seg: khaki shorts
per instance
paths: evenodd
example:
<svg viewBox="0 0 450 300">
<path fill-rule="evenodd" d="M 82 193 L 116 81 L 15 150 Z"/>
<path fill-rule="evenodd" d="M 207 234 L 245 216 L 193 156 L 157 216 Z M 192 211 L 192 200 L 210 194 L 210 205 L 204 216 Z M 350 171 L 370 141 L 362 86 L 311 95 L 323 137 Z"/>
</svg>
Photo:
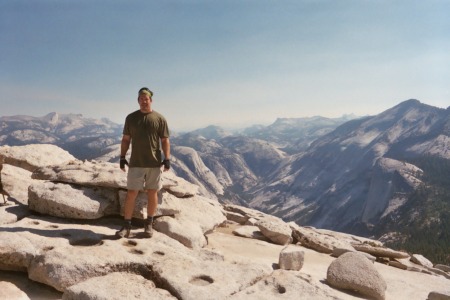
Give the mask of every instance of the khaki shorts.
<svg viewBox="0 0 450 300">
<path fill-rule="evenodd" d="M 127 176 L 127 189 L 132 190 L 160 190 L 162 187 L 161 176 L 161 172 L 162 174 L 161 168 L 138 168 L 132 167 L 134 168 L 129 168 Z"/>
</svg>

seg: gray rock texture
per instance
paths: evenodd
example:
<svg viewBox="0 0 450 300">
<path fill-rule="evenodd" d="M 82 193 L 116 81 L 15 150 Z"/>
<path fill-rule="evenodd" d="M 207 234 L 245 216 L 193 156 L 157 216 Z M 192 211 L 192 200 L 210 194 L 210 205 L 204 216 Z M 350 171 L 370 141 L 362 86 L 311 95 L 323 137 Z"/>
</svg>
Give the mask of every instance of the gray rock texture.
<svg viewBox="0 0 450 300">
<path fill-rule="evenodd" d="M 384 279 L 369 260 L 362 254 L 354 252 L 349 252 L 342 255 L 333 262 L 330 265 L 327 272 L 327 282 L 329 282 L 331 286 L 342 289 L 352 290 L 356 291 L 362 295 L 378 299 L 385 299 L 385 294 L 387 287 L 386 281 Z"/>
</svg>

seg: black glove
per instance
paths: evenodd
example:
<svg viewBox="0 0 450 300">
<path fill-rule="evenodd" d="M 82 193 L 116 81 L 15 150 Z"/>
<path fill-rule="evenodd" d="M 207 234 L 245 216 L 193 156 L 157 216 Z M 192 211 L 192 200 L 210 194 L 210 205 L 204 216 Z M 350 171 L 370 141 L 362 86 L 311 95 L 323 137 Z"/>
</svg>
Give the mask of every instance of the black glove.
<svg viewBox="0 0 450 300">
<path fill-rule="evenodd" d="M 127 165 L 128 165 L 128 161 L 126 160 L 125 156 L 121 156 L 120 159 L 120 169 L 124 169 L 126 164 Z"/>
<path fill-rule="evenodd" d="M 165 170 L 169 170 L 170 168 L 170 160 L 168 159 L 164 159 L 161 164 L 162 165 L 163 165 Z"/>
</svg>

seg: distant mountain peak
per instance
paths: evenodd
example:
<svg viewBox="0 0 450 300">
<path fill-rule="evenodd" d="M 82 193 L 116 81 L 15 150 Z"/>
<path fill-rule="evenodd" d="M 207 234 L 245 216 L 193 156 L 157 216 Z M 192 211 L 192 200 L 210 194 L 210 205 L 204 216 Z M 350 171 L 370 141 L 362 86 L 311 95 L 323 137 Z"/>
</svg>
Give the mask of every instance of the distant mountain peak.
<svg viewBox="0 0 450 300">
<path fill-rule="evenodd" d="M 221 127 L 216 125 L 209 125 L 209 126 L 190 132 L 196 134 L 197 134 L 209 139 L 215 139 L 222 138 L 226 136 L 231 135 L 232 134 L 228 132 Z"/>
<path fill-rule="evenodd" d="M 416 99 L 410 99 L 399 103 L 399 104 L 395 106 L 390 109 L 389 110 L 401 108 L 404 109 L 418 108 L 422 108 L 439 109 L 438 107 L 433 106 L 423 103 Z"/>
<path fill-rule="evenodd" d="M 43 117 L 44 120 L 48 121 L 50 125 L 54 126 L 57 125 L 58 121 L 59 121 L 59 117 L 58 113 L 54 112 L 51 112 Z"/>
</svg>

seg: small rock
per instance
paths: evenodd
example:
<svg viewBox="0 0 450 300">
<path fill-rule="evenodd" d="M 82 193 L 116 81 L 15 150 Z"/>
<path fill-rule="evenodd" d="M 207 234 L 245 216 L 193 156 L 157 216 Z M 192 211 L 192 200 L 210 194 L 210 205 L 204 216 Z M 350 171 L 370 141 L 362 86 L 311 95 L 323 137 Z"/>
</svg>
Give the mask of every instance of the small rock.
<svg viewBox="0 0 450 300">
<path fill-rule="evenodd" d="M 413 262 L 422 266 L 431 268 L 433 267 L 433 263 L 426 258 L 422 255 L 418 254 L 413 254 L 410 259 Z"/>
<path fill-rule="evenodd" d="M 279 265 L 280 269 L 289 270 L 299 271 L 303 266 L 304 260 L 304 252 L 298 247 L 293 245 L 289 245 L 281 250 L 279 257 Z"/>
</svg>

